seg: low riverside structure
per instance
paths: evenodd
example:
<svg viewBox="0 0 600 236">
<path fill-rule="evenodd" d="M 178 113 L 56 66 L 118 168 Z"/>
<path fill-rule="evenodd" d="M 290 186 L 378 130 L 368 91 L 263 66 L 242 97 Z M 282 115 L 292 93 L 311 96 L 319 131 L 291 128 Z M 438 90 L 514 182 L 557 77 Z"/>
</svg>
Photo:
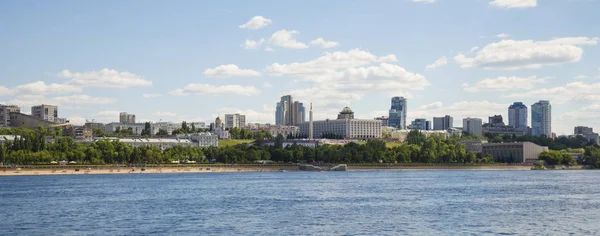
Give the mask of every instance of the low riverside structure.
<svg viewBox="0 0 600 236">
<path fill-rule="evenodd" d="M 299 133 L 299 128 L 295 126 L 272 125 L 270 124 L 261 124 L 256 123 L 252 124 L 248 124 L 245 129 L 249 130 L 256 134 L 260 131 L 265 131 L 270 133 L 273 137 L 277 137 L 279 135 L 283 135 L 281 136 L 286 137 L 290 135 L 294 137 L 295 137 L 300 134 Z"/>
<path fill-rule="evenodd" d="M 178 139 L 168 138 L 164 139 L 156 138 L 157 139 L 149 138 L 96 138 L 90 142 L 97 142 L 103 140 L 117 141 L 123 143 L 132 147 L 140 147 L 144 146 L 148 147 L 150 146 L 154 146 L 162 150 L 176 146 L 198 146 L 198 144 L 190 140 L 186 139 Z"/>
<path fill-rule="evenodd" d="M 477 139 L 473 140 L 460 140 L 459 142 L 465 146 L 465 149 L 467 152 L 480 153 L 482 152 L 482 145 L 489 143 L 485 140 L 480 140 Z"/>
<path fill-rule="evenodd" d="M 0 144 L 4 144 L 10 141 L 11 142 L 12 142 L 16 139 L 18 139 L 21 137 L 18 135 L 0 135 Z"/>
<path fill-rule="evenodd" d="M 530 142 L 518 142 L 516 143 L 492 143 L 482 144 L 482 155 L 484 156 L 488 154 L 492 156 L 494 161 L 498 162 L 511 163 L 518 163 L 533 162 L 539 159 L 539 155 L 543 152 L 548 151 L 548 147 L 540 146 Z"/>
</svg>

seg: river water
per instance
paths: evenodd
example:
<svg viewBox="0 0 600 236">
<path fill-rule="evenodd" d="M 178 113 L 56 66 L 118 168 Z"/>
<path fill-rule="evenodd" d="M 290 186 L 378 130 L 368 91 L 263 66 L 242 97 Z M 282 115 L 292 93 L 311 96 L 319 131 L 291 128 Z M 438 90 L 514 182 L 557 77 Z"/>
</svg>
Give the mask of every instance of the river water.
<svg viewBox="0 0 600 236">
<path fill-rule="evenodd" d="M 437 171 L 378 171 L 310 172 L 161 174 L 33 176 L 0 177 L 0 235 L 415 235 L 493 235 L 530 234 L 540 235 L 557 234 L 600 235 L 600 171 Z"/>
</svg>

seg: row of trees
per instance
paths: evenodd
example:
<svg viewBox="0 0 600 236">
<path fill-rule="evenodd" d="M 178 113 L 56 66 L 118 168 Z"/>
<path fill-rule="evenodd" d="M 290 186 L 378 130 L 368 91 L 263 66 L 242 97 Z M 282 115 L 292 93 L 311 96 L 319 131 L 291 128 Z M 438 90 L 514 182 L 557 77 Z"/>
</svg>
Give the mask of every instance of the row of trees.
<svg viewBox="0 0 600 236">
<path fill-rule="evenodd" d="M 506 135 L 490 134 L 489 133 L 485 135 L 489 142 L 495 143 L 510 142 L 531 142 L 537 144 L 541 146 L 548 146 L 550 150 L 554 150 L 577 149 L 582 148 L 594 145 L 594 143 L 588 140 L 584 136 L 579 135 L 572 137 L 567 137 L 563 136 L 553 139 L 544 135 L 540 136 L 536 136 L 526 135 L 520 136 L 505 134 Z"/>
</svg>

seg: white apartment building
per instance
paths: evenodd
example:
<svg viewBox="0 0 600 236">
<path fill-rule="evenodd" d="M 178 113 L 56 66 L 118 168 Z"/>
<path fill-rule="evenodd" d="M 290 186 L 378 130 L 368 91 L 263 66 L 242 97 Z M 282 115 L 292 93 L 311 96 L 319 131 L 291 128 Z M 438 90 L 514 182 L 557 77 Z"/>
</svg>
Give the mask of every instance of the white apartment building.
<svg viewBox="0 0 600 236">
<path fill-rule="evenodd" d="M 36 106 L 32 106 L 31 109 L 31 115 L 36 118 L 39 119 L 51 122 L 55 122 L 55 121 L 58 117 L 58 107 L 56 106 L 43 104 L 43 105 Z"/>
<path fill-rule="evenodd" d="M 475 136 L 482 136 L 482 119 L 478 118 L 472 118 L 468 117 L 463 119 L 463 132 L 465 132 Z"/>
<path fill-rule="evenodd" d="M 226 129 L 230 129 L 235 127 L 238 128 L 242 128 L 246 126 L 246 119 L 245 115 L 242 115 L 237 113 L 235 114 L 226 114 L 225 117 L 225 127 Z"/>
<path fill-rule="evenodd" d="M 164 122 L 155 122 L 157 123 L 152 123 L 150 124 L 151 128 L 151 133 L 152 135 L 156 135 L 160 130 L 165 130 L 168 134 L 172 134 L 173 131 L 177 130 L 182 128 L 182 123 Z"/>
<path fill-rule="evenodd" d="M 314 138 L 322 138 L 323 135 L 330 134 L 340 135 L 348 139 L 355 139 L 378 138 L 382 138 L 382 128 L 381 121 L 368 119 L 351 119 L 348 117 L 354 117 L 354 113 L 349 107 L 345 107 L 338 117 L 344 118 L 344 119 L 313 121 L 313 134 Z M 301 136 L 308 136 L 309 132 L 309 122 L 304 122 L 299 125 Z"/>
<path fill-rule="evenodd" d="M 153 138 L 147 139 L 146 138 L 132 139 L 126 138 L 122 139 L 116 138 L 112 138 L 109 140 L 117 141 L 121 142 L 132 147 L 153 146 L 163 150 L 177 146 L 194 146 L 197 144 L 187 139 L 171 139 L 173 138 L 165 139 L 151 139 Z M 104 139 L 95 139 L 94 142 L 98 141 Z"/>
<path fill-rule="evenodd" d="M 107 133 L 113 133 L 117 131 L 118 130 L 126 130 L 130 128 L 132 128 L 134 136 L 135 135 L 141 135 L 141 134 L 145 127 L 145 123 L 118 123 L 115 122 L 107 124 L 104 127 L 104 132 Z"/>
<path fill-rule="evenodd" d="M 247 128 L 246 129 L 254 132 L 255 134 L 260 131 L 265 131 L 270 133 L 273 137 L 277 137 L 279 135 L 283 135 L 281 136 L 286 137 L 291 134 L 291 135 L 295 137 L 300 134 L 299 133 L 299 128 L 296 126 L 271 125 L 269 125 L 271 124 L 248 124 Z"/>
<path fill-rule="evenodd" d="M 187 134 L 181 135 L 177 135 L 178 140 L 179 139 L 187 139 L 192 141 L 198 145 L 200 147 L 206 147 L 213 146 L 217 147 L 219 138 L 218 135 L 210 133 L 211 132 L 204 132 L 202 133 Z"/>
</svg>

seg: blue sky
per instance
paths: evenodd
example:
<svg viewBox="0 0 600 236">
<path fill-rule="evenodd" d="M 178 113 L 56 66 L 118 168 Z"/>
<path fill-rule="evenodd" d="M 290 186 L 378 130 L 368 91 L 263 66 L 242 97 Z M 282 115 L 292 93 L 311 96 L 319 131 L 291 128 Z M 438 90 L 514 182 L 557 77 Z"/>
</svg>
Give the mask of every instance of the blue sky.
<svg viewBox="0 0 600 236">
<path fill-rule="evenodd" d="M 507 124 L 507 108 L 512 102 L 521 101 L 529 106 L 542 98 L 552 102 L 553 131 L 559 134 L 571 134 L 575 125 L 585 125 L 600 129 L 600 49 L 600 27 L 597 16 L 600 2 L 594 0 L 435 0 L 355 1 L 331 1 L 0 1 L 0 102 L 20 105 L 27 114 L 32 105 L 43 103 L 59 105 L 59 116 L 69 118 L 72 123 L 83 123 L 87 118 L 104 122 L 117 121 L 120 110 L 135 113 L 140 121 L 211 121 L 219 114 L 238 112 L 246 114 L 249 122 L 274 122 L 274 108 L 281 95 L 290 94 L 298 100 L 314 104 L 315 118 L 333 118 L 347 104 L 361 119 L 387 115 L 391 96 L 408 96 L 408 119 L 450 115 L 455 116 L 455 125 L 459 127 L 463 117 L 482 117 L 486 122 L 489 115 L 502 114 Z"/>
</svg>

